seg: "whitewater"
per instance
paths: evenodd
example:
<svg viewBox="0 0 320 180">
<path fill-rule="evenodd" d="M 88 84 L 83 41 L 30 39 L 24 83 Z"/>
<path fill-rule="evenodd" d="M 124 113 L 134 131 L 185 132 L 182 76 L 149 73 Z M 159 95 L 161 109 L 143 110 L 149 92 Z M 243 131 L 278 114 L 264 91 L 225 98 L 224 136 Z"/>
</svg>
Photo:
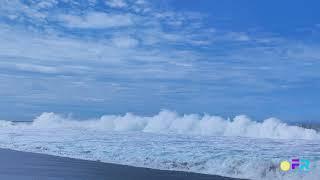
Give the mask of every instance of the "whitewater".
<svg viewBox="0 0 320 180">
<path fill-rule="evenodd" d="M 275 118 L 270 118 L 260 122 L 255 121 L 244 115 L 237 116 L 232 119 L 227 119 L 217 116 L 192 114 L 180 115 L 171 111 L 165 110 L 154 116 L 140 116 L 129 113 L 122 115 L 106 115 L 96 119 L 81 120 L 52 113 L 44 113 L 30 122 L 19 123 L 8 121 L 0 121 L 0 147 L 23 151 L 41 153 L 74 158 L 98 161 L 159 169 L 187 171 L 233 177 L 255 179 L 297 179 L 316 180 L 320 179 L 320 133 L 315 130 L 289 125 Z M 306 172 L 293 170 L 286 172 L 279 171 L 279 163 L 284 160 L 290 160 L 294 158 L 306 159 L 310 160 L 310 171 Z"/>
</svg>

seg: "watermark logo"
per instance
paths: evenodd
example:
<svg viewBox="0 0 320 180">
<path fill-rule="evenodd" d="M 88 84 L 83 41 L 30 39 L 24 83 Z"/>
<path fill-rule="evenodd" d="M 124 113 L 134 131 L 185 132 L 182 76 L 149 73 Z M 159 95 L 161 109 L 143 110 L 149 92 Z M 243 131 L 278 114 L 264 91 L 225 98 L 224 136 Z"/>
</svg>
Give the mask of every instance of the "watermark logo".
<svg viewBox="0 0 320 180">
<path fill-rule="evenodd" d="M 290 162 L 286 160 L 281 162 L 280 164 L 280 168 L 282 171 L 297 170 L 306 171 L 310 171 L 310 161 L 306 159 L 302 159 L 296 158 L 297 159 L 292 159 L 291 162 Z"/>
</svg>

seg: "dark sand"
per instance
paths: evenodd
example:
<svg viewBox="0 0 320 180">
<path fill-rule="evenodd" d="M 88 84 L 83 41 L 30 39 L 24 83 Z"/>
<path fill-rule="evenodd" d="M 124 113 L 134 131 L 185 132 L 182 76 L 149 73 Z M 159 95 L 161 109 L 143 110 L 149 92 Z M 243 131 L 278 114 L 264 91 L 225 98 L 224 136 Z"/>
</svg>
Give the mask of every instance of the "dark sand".
<svg viewBox="0 0 320 180">
<path fill-rule="evenodd" d="M 67 180 L 71 179 L 72 180 L 231 180 L 234 178 L 229 178 L 211 175 L 173 171 L 167 171 L 133 167 L 129 166 L 112 164 L 93 161 L 80 160 L 76 159 L 52 156 L 48 155 L 15 151 L 4 149 L 0 149 L 0 180 L 48 180 L 46 179 L 54 180 L 61 180 L 59 179 Z"/>
</svg>

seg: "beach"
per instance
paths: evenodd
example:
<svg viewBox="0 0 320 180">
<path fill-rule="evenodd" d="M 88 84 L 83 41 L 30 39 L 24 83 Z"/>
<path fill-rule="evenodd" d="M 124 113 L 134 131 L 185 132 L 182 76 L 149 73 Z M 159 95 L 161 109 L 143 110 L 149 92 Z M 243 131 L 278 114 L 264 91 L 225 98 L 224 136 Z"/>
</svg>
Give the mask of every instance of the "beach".
<svg viewBox="0 0 320 180">
<path fill-rule="evenodd" d="M 59 179 L 68 180 L 152 180 L 226 180 L 232 180 L 235 178 L 230 178 L 218 176 L 194 173 L 174 171 L 157 170 L 153 169 L 135 167 L 123 165 L 112 164 L 95 161 L 80 160 L 76 159 L 35 153 L 23 152 L 6 149 L 0 149 L 0 179 L 13 180 L 61 180 Z"/>
</svg>

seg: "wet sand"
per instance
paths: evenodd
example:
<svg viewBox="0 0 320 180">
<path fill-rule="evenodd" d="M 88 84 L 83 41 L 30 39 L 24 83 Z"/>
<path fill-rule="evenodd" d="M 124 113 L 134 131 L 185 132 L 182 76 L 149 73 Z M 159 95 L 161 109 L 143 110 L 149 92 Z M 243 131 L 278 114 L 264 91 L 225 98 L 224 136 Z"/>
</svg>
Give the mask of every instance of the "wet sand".
<svg viewBox="0 0 320 180">
<path fill-rule="evenodd" d="M 22 152 L 5 149 L 0 149 L 0 179 L 11 180 L 86 180 L 233 180 L 235 179 L 212 175 L 207 175 L 194 173 L 174 171 L 154 170 L 155 169 L 142 168 L 92 161 L 81 160 L 34 153 Z"/>
</svg>

